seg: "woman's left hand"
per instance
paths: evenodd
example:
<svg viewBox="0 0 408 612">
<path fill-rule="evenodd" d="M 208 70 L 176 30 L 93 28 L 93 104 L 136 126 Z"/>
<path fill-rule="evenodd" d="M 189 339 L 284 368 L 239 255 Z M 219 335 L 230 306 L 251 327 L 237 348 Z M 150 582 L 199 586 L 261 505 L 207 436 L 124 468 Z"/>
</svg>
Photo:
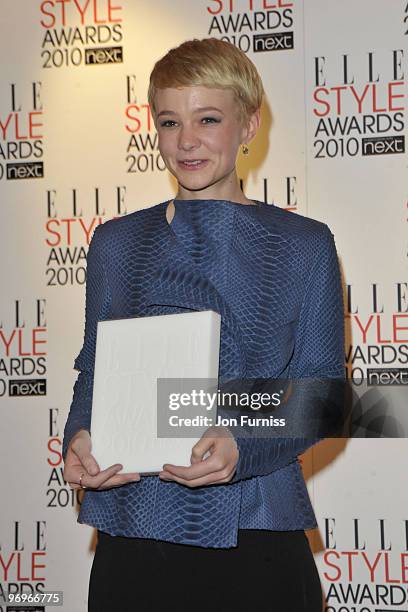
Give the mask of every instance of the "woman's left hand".
<svg viewBox="0 0 408 612">
<path fill-rule="evenodd" d="M 213 426 L 206 430 L 202 437 L 193 447 L 191 457 L 191 466 L 187 467 L 168 464 L 163 464 L 163 471 L 159 473 L 159 477 L 165 480 L 172 480 L 189 487 L 195 487 L 216 484 L 228 483 L 232 478 L 235 472 L 238 461 L 239 455 L 238 447 L 232 434 L 226 427 L 218 426 Z M 207 452 L 210 454 L 207 458 L 203 458 Z"/>
</svg>

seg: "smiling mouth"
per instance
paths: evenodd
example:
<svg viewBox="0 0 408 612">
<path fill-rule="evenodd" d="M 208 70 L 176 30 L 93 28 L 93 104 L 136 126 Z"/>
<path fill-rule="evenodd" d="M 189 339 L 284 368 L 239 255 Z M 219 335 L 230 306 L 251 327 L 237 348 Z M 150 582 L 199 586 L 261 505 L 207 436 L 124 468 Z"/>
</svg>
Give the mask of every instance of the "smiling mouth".
<svg viewBox="0 0 408 612">
<path fill-rule="evenodd" d="M 200 159 L 196 160 L 180 160 L 177 162 L 179 167 L 189 170 L 195 170 L 203 168 L 208 162 L 208 160 L 205 160 Z"/>
</svg>

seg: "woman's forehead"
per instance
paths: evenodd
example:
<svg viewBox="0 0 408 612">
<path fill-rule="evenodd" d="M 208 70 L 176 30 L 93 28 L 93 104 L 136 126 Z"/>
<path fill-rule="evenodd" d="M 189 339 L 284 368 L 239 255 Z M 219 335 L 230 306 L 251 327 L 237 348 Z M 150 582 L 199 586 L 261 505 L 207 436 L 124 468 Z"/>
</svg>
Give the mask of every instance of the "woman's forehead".
<svg viewBox="0 0 408 612">
<path fill-rule="evenodd" d="M 158 113 L 163 111 L 165 106 L 171 105 L 176 106 L 185 106 L 190 108 L 215 107 L 219 106 L 224 107 L 229 107 L 235 104 L 235 98 L 231 89 L 215 88 L 198 85 L 192 86 L 174 87 L 161 89 L 157 89 L 155 102 L 156 108 Z"/>
</svg>

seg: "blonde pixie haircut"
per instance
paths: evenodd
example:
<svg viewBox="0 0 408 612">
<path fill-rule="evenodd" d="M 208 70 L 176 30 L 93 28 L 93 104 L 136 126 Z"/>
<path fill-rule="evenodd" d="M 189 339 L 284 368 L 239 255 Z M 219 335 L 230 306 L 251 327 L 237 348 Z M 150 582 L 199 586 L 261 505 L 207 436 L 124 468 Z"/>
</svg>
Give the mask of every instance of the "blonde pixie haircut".
<svg viewBox="0 0 408 612">
<path fill-rule="evenodd" d="M 232 90 L 239 108 L 239 119 L 246 123 L 251 115 L 260 108 L 264 91 L 261 79 L 255 66 L 247 56 L 233 44 L 214 38 L 196 39 L 187 41 L 168 51 L 166 55 L 156 62 L 150 76 L 150 81 L 148 91 L 148 101 L 154 117 L 156 113 L 155 106 L 155 97 L 158 89 L 192 86 L 201 86 Z"/>
</svg>

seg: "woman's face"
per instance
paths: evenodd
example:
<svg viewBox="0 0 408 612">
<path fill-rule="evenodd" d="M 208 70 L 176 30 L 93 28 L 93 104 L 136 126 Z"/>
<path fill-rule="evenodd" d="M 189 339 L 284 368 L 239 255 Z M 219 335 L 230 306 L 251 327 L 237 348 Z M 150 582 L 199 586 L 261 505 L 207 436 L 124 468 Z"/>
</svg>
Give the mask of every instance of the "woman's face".
<svg viewBox="0 0 408 612">
<path fill-rule="evenodd" d="M 179 185 L 178 197 L 189 199 L 231 199 L 235 196 L 238 183 L 235 171 L 236 156 L 240 145 L 248 136 L 250 130 L 241 123 L 238 118 L 239 109 L 232 91 L 227 89 L 215 89 L 202 86 L 188 86 L 190 87 L 158 89 L 155 100 L 156 116 L 156 126 L 159 138 L 159 149 L 168 169 L 177 178 Z"/>
</svg>

